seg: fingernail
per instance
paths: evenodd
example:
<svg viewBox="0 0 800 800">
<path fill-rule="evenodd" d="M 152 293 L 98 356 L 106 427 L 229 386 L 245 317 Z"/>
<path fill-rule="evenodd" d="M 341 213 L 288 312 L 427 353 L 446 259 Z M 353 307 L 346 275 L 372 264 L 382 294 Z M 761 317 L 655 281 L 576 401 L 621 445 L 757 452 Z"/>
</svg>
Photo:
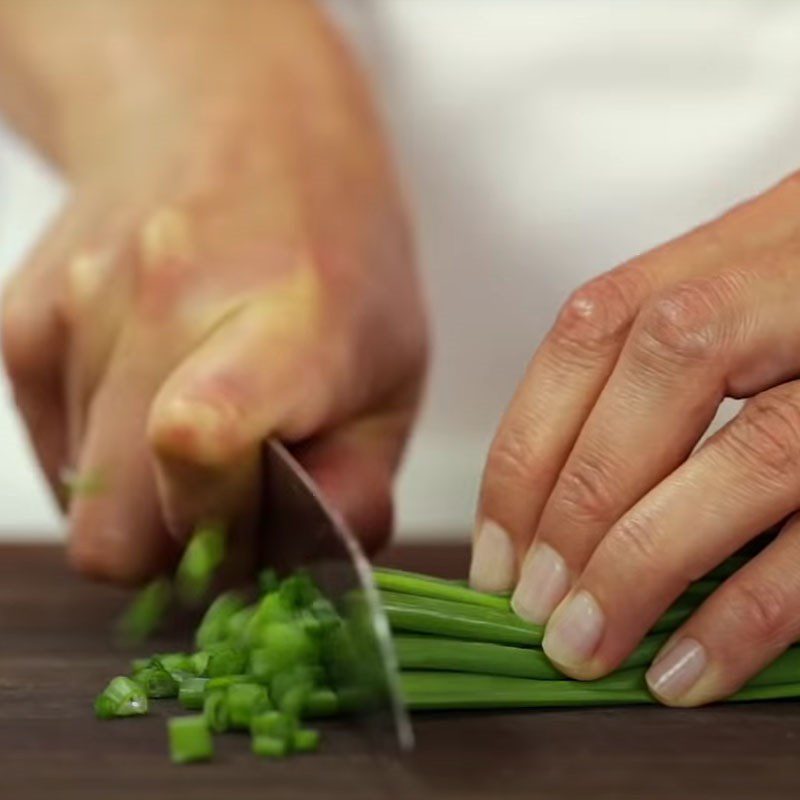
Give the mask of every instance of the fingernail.
<svg viewBox="0 0 800 800">
<path fill-rule="evenodd" d="M 652 693 L 663 700 L 676 701 L 695 684 L 705 670 L 707 663 L 707 656 L 704 646 L 694 639 L 686 638 L 669 649 L 663 657 L 659 656 L 646 674 L 646 681 Z"/>
<path fill-rule="evenodd" d="M 523 565 L 521 577 L 511 601 L 514 611 L 525 620 L 541 625 L 545 624 L 557 606 L 570 590 L 570 575 L 563 558 L 549 545 L 542 543 L 535 546 Z"/>
<path fill-rule="evenodd" d="M 470 585 L 479 591 L 494 592 L 508 591 L 512 586 L 515 578 L 515 555 L 511 538 L 503 528 L 488 519 L 481 524 L 476 537 L 470 571 Z"/>
<path fill-rule="evenodd" d="M 602 637 L 605 624 L 604 615 L 596 600 L 588 591 L 580 590 L 570 599 L 562 609 L 557 610 L 546 630 L 542 646 L 548 657 L 557 664 L 567 666 L 580 666 L 594 653 Z"/>
</svg>

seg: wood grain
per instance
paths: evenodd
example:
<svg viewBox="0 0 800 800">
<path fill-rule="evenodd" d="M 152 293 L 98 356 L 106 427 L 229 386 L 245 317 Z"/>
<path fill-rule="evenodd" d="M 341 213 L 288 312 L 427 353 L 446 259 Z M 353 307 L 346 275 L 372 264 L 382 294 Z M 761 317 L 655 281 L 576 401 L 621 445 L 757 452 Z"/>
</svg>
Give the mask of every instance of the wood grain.
<svg viewBox="0 0 800 800">
<path fill-rule="evenodd" d="M 92 697 L 111 675 L 125 671 L 129 655 L 112 648 L 107 631 L 127 596 L 121 591 L 84 583 L 67 573 L 59 549 L 46 546 L 0 546 L 0 799 L 7 800 L 39 799 L 124 800 L 189 797 L 195 800 L 314 798 L 548 798 L 636 799 L 796 798 L 800 792 L 800 704 L 778 703 L 684 711 L 649 708 L 426 715 L 415 718 L 418 747 L 414 755 L 400 759 L 382 753 L 348 721 L 326 723 L 321 753 L 279 762 L 261 762 L 249 753 L 247 736 L 221 736 L 215 763 L 181 768 L 168 762 L 163 719 L 176 709 L 172 703 L 157 704 L 153 716 L 133 721 L 97 722 L 91 712 Z M 450 575 L 464 575 L 467 554 L 462 546 L 400 548 L 383 559 L 389 563 Z M 147 649 L 185 647 L 188 626 L 179 626 Z"/>
</svg>

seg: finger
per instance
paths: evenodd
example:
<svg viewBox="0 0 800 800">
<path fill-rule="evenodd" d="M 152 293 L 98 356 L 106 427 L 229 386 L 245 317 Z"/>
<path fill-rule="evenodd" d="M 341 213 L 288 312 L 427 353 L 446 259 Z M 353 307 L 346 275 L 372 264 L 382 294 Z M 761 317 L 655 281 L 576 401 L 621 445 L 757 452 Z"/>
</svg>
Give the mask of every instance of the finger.
<svg viewBox="0 0 800 800">
<path fill-rule="evenodd" d="M 800 638 L 800 527 L 800 519 L 795 515 L 775 541 L 722 585 L 664 647 L 646 675 L 652 693 L 663 703 L 678 706 L 694 706 L 722 699 L 734 693 Z"/>
<path fill-rule="evenodd" d="M 160 495 L 170 529 L 179 540 L 186 537 L 197 519 L 212 516 L 231 519 L 253 508 L 252 492 L 261 442 L 270 434 L 289 442 L 300 442 L 317 433 L 324 422 L 329 428 L 348 416 L 347 398 L 352 395 L 346 346 L 340 341 L 336 326 L 325 326 L 316 279 L 304 270 L 299 270 L 244 307 L 236 310 L 173 371 L 156 397 L 148 423 L 148 435 L 153 449 Z"/>
<path fill-rule="evenodd" d="M 689 582 L 701 576 L 760 532 L 795 510 L 800 483 L 800 472 L 795 468 L 800 455 L 800 383 L 794 382 L 763 393 L 748 401 L 740 414 L 667 479 L 657 486 L 614 525 L 596 549 L 581 577 L 550 618 L 543 645 L 548 656 L 574 677 L 591 678 L 607 673 L 619 665 L 672 601 L 684 591 Z"/>
<path fill-rule="evenodd" d="M 64 311 L 64 267 L 71 256 L 83 228 L 85 209 L 80 203 L 75 202 L 63 211 L 23 266 L 15 274 L 5 288 L 3 299 L 2 349 L 5 363 L 12 385 L 15 401 L 25 422 L 37 457 L 49 484 L 59 500 L 63 500 L 59 475 L 66 462 L 67 444 L 62 365 L 67 342 L 68 332 Z"/>
<path fill-rule="evenodd" d="M 85 434 L 90 401 L 100 384 L 130 310 L 134 288 L 133 279 L 136 254 L 128 231 L 116 225 L 97 223 L 94 242 L 85 244 L 67 264 L 67 281 L 66 314 L 69 321 L 70 335 L 63 366 L 68 439 L 68 456 L 70 464 L 76 465 Z"/>
<path fill-rule="evenodd" d="M 168 566 L 178 549 L 166 532 L 159 505 L 146 433 L 147 420 L 152 401 L 165 377 L 193 343 L 190 327 L 182 323 L 188 313 L 183 303 L 190 293 L 175 290 L 193 283 L 196 266 L 186 253 L 181 238 L 173 236 L 173 217 L 158 214 L 145 222 L 132 271 L 135 290 L 129 314 L 116 340 L 113 353 L 91 400 L 85 422 L 85 431 L 76 468 L 80 476 L 93 476 L 101 490 L 77 496 L 70 507 L 70 532 L 69 551 L 72 562 L 81 571 L 91 576 L 123 582 L 137 582 Z M 154 237 L 158 246 L 149 246 Z"/>
<path fill-rule="evenodd" d="M 568 580 L 554 581 L 549 575 L 578 576 L 605 533 L 636 501 L 683 462 L 711 422 L 723 397 L 757 391 L 800 373 L 800 322 L 793 299 L 800 286 L 800 276 L 794 264 L 788 262 L 763 269 L 730 270 L 715 276 L 679 283 L 647 302 L 638 317 L 613 372 L 589 416 L 545 506 L 531 552 L 527 555 L 513 602 L 519 615 L 542 625 L 569 589 Z"/>
<path fill-rule="evenodd" d="M 501 423 L 490 450 L 483 477 L 478 510 L 471 579 L 475 587 L 490 590 L 507 590 L 515 583 L 517 568 L 533 537 L 545 503 L 581 429 L 614 366 L 631 323 L 645 299 L 681 280 L 714 274 L 735 264 L 747 264 L 770 247 L 777 247 L 794 236 L 797 209 L 800 204 L 800 183 L 795 176 L 753 201 L 737 207 L 723 217 L 653 251 L 587 285 L 570 299 L 534 358 L 523 381 Z M 557 596 L 566 591 L 570 577 L 565 570 L 554 569 L 551 592 Z"/>
<path fill-rule="evenodd" d="M 348 424 L 295 451 L 298 458 L 332 506 L 344 519 L 357 536 L 368 554 L 376 553 L 388 540 L 391 533 L 393 517 L 392 488 L 394 477 L 411 423 L 411 416 L 406 410 L 358 420 Z"/>
</svg>

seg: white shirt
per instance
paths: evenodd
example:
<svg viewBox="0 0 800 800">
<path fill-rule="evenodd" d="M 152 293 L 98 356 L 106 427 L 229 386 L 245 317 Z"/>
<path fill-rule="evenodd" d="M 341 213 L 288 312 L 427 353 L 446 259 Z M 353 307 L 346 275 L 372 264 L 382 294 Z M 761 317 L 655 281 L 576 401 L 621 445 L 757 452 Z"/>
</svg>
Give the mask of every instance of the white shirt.
<svg viewBox="0 0 800 800">
<path fill-rule="evenodd" d="M 400 527 L 407 535 L 468 529 L 483 460 L 495 426 L 525 366 L 567 294 L 585 280 L 716 215 L 800 167 L 800 4 L 792 0 L 684 0 L 329 0 L 329 6 L 360 53 L 374 85 L 415 212 L 420 256 L 432 309 L 435 354 L 427 404 L 398 488 Z M 26 156 L 0 139 L 0 267 L 7 271 L 57 204 L 60 189 Z M 8 407 L 0 409 L 0 508 L 6 526 L 53 527 L 53 518 Z"/>
</svg>

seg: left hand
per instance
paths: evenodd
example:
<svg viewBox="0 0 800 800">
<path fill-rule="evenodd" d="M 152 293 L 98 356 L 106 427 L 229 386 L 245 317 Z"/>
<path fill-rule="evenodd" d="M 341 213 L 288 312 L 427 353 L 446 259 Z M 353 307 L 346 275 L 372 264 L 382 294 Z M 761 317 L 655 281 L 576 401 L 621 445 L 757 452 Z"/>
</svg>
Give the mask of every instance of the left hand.
<svg viewBox="0 0 800 800">
<path fill-rule="evenodd" d="M 799 510 L 800 502 L 800 370 L 800 175 L 794 175 L 773 189 L 686 236 L 631 261 L 582 287 L 570 298 L 536 355 L 499 429 L 489 455 L 482 487 L 471 579 L 474 586 L 488 590 L 514 589 L 513 606 L 522 617 L 547 626 L 543 647 L 550 658 L 570 676 L 595 679 L 617 668 L 682 590 L 762 531 Z M 729 696 L 800 637 L 800 518 L 793 516 L 773 543 L 719 588 L 665 646 L 648 673 L 648 684 L 658 699 L 670 705 L 692 706 Z M 692 452 L 724 397 L 749 398 L 740 414 L 696 451 Z"/>
</svg>

